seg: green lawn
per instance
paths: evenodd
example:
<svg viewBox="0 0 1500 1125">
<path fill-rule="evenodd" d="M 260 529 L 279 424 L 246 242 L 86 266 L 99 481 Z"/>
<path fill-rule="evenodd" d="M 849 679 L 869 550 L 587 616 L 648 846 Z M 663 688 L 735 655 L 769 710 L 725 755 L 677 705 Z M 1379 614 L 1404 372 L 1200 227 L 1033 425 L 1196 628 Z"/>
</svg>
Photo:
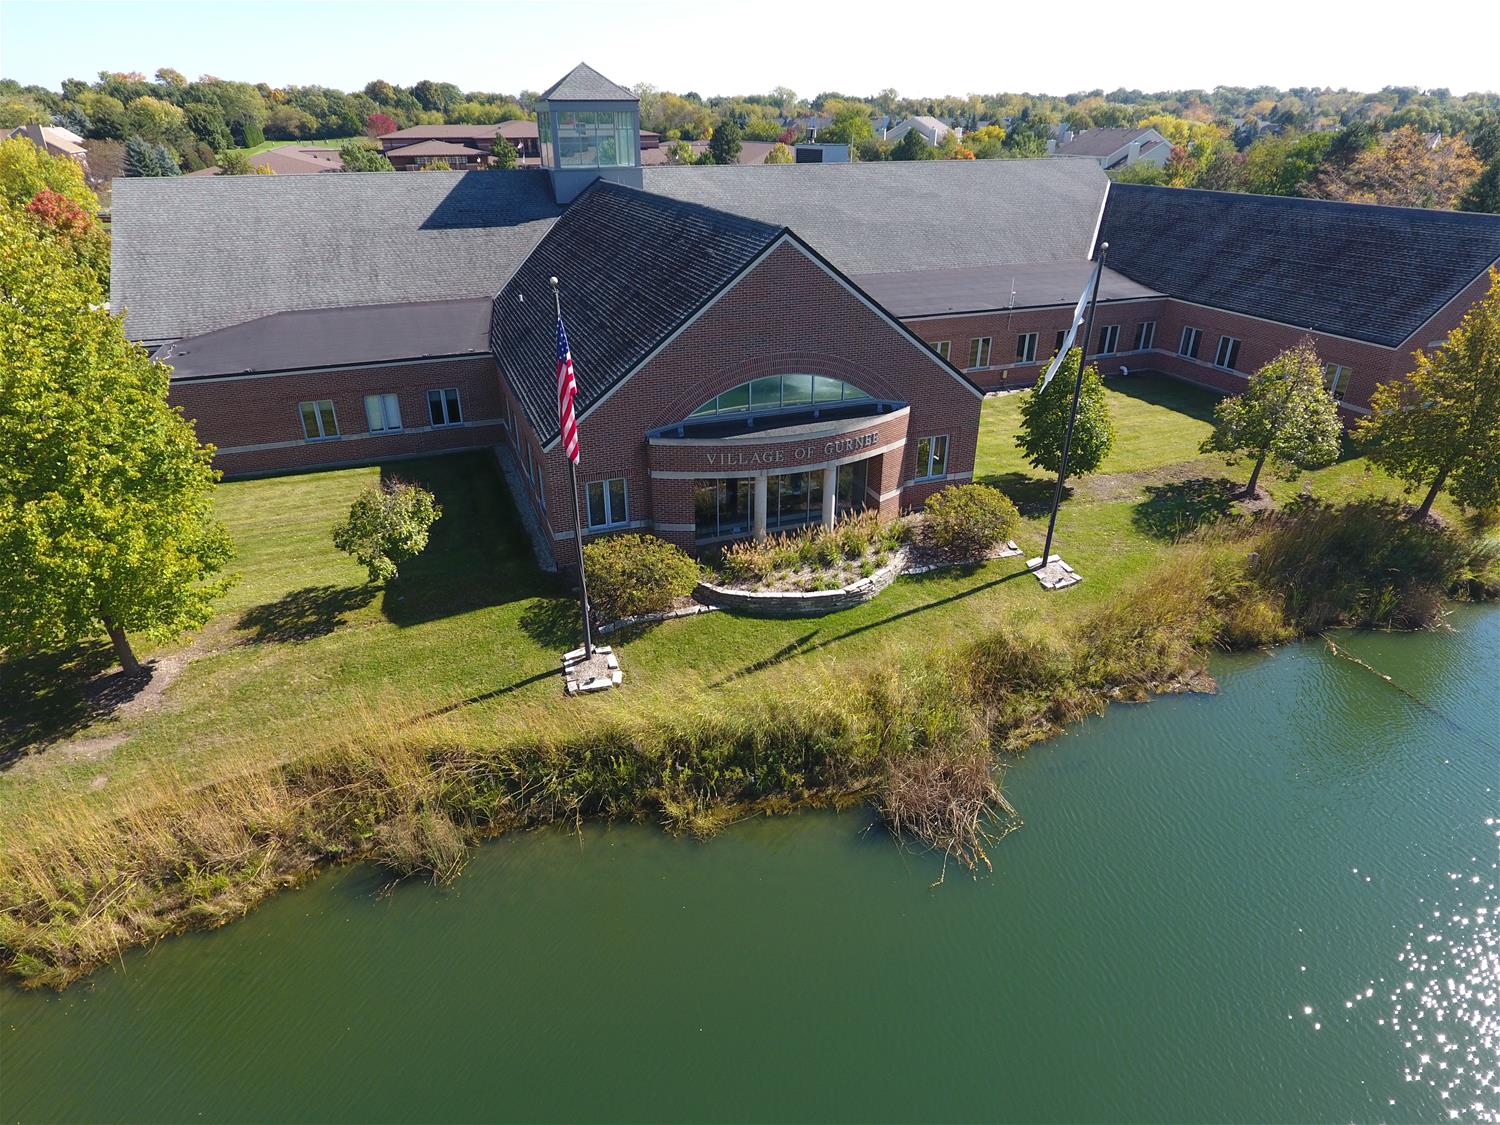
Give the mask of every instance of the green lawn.
<svg viewBox="0 0 1500 1125">
<path fill-rule="evenodd" d="M 230 151 L 240 152 L 247 156 L 251 156 L 271 149 L 289 146 L 301 148 L 308 147 L 323 147 L 338 148 L 349 141 L 358 138 L 350 137 L 315 140 L 301 140 L 291 141 L 283 139 L 265 141 L 255 146 L 230 149 Z"/>
<path fill-rule="evenodd" d="M 1165 379 L 1133 377 L 1108 387 L 1119 442 L 1100 474 L 1081 480 L 1060 514 L 1056 548 L 1087 578 L 1082 586 L 1046 595 L 1014 559 L 900 580 L 869 605 L 821 618 L 774 621 L 717 613 L 668 623 L 617 642 L 626 674 L 625 689 L 580 701 L 562 698 L 558 654 L 577 643 L 576 602 L 535 566 L 494 461 L 482 451 L 401 463 L 390 470 L 433 489 L 444 509 L 428 550 L 386 591 L 365 585 L 363 569 L 333 549 L 329 533 L 358 490 L 381 475 L 380 466 L 228 483 L 220 487 L 219 510 L 237 546 L 237 582 L 197 644 L 205 653 L 189 663 L 154 710 L 91 720 L 62 661 L 43 662 L 24 676 L 0 666 L 0 688 L 27 696 L 9 699 L 0 711 L 34 716 L 34 727 L 12 736 L 17 748 L 38 733 L 125 736 L 106 761 L 70 759 L 67 744 L 48 750 L 29 769 L 0 773 L 0 826 L 7 811 L 61 789 L 76 799 L 102 800 L 126 790 L 133 774 L 169 770 L 187 782 L 211 778 L 249 754 L 274 759 L 366 729 L 432 722 L 448 737 L 471 743 L 504 740 L 510 731 L 737 707 L 740 700 L 825 683 L 829 691 L 874 662 L 921 662 L 987 623 L 1049 627 L 1109 598 L 1159 560 L 1174 534 L 1220 509 L 1225 472 L 1240 481 L 1249 470 L 1197 452 L 1215 396 Z M 1023 465 L 1013 443 L 1020 396 L 985 401 L 977 476 L 1011 491 L 1028 511 L 1017 540 L 1029 554 L 1040 550 L 1052 484 Z M 1278 498 L 1305 488 L 1333 497 L 1394 490 L 1391 481 L 1354 458 L 1296 481 L 1268 480 Z M 107 650 L 97 644 L 76 655 L 75 673 L 95 672 L 107 662 Z M 88 787 L 103 771 L 108 780 L 96 792 Z"/>
</svg>

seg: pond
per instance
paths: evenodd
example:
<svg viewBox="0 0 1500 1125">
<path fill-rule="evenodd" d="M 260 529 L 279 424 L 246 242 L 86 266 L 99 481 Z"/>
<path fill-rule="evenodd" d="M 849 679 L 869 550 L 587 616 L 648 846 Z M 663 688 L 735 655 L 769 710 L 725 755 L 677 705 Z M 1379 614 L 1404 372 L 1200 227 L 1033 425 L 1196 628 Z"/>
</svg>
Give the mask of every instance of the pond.
<svg viewBox="0 0 1500 1125">
<path fill-rule="evenodd" d="M 640 824 L 542 831 L 485 844 L 454 887 L 394 886 L 369 865 L 335 870 L 228 927 L 132 953 L 60 995 L 0 990 L 0 1118 L 24 1120 L 1181 1120 L 1496 1120 L 1500 1109 L 1500 946 L 1497 942 L 1500 611 L 1459 609 L 1451 633 L 1340 636 L 1366 668 L 1318 643 L 1214 662 L 1222 692 L 1119 707 L 1034 750 L 1008 771 L 1005 788 L 1027 823 L 993 848 L 994 870 L 974 878 L 927 855 L 899 851 L 864 812 L 748 820 L 701 845 Z"/>
</svg>

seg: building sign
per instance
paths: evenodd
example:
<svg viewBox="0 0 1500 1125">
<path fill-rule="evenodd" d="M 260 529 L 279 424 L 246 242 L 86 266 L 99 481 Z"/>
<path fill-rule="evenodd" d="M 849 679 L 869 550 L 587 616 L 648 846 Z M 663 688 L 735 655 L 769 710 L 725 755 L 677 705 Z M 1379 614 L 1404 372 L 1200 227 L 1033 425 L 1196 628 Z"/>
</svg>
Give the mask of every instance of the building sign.
<svg viewBox="0 0 1500 1125">
<path fill-rule="evenodd" d="M 744 469 L 765 468 L 789 463 L 802 464 L 812 461 L 830 459 L 873 446 L 878 442 L 878 434 L 872 431 L 863 435 L 833 439 L 822 443 L 813 443 L 787 448 L 710 451 L 705 453 L 708 464 L 715 467 Z"/>
</svg>

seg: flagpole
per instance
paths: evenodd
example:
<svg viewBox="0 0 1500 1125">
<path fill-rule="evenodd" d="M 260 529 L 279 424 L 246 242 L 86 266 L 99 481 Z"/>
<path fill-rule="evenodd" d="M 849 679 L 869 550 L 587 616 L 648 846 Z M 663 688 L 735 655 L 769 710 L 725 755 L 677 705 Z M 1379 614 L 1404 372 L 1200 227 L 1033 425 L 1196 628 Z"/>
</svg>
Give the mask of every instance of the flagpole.
<svg viewBox="0 0 1500 1125">
<path fill-rule="evenodd" d="M 576 462 L 564 451 L 570 474 L 570 487 L 573 503 L 575 539 L 579 568 L 585 659 L 591 659 L 593 655 L 590 614 L 582 540 L 581 511 Z M 559 286 L 558 277 L 550 277 L 558 320 L 561 321 Z"/>
<path fill-rule="evenodd" d="M 1078 411 L 1087 357 L 1087 347 L 1091 338 L 1099 287 L 1109 244 L 1105 242 L 1099 246 L 1099 257 L 1095 269 L 1083 340 L 1080 350 L 1080 358 L 1068 422 L 1064 437 L 1047 534 L 1039 568 L 1044 571 L 1049 563 L 1056 522 L 1063 491 L 1071 443 Z"/>
</svg>

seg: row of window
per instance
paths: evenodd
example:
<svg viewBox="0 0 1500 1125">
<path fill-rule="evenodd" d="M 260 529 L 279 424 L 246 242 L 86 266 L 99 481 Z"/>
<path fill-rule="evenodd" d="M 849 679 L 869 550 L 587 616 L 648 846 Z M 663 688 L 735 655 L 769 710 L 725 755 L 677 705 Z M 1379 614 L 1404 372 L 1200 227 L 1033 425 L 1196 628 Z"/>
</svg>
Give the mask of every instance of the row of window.
<svg viewBox="0 0 1500 1125">
<path fill-rule="evenodd" d="M 992 337 L 971 338 L 967 367 L 970 371 L 991 367 Z M 1214 365 L 1229 370 L 1236 370 L 1241 340 L 1226 335 L 1220 337 Z M 1028 364 L 1037 362 L 1039 332 L 1018 333 L 1014 362 Z M 1118 352 L 1120 325 L 1105 325 L 1100 327 L 1092 355 L 1111 355 Z M 1133 344 L 1133 351 L 1151 350 L 1155 345 L 1156 321 L 1148 321 L 1137 324 Z M 1184 327 L 1177 354 L 1197 359 L 1202 333 L 1198 328 Z M 934 341 L 931 346 L 944 359 L 951 358 L 951 340 Z M 1052 354 L 1061 349 L 1067 331 L 1057 331 Z"/>
<path fill-rule="evenodd" d="M 857 387 L 836 378 L 806 374 L 787 374 L 760 378 L 734 387 L 705 402 L 691 413 L 692 418 L 721 414 L 804 408 L 808 406 L 868 399 L 869 395 Z"/>
<path fill-rule="evenodd" d="M 341 433 L 332 399 L 299 402 L 298 409 L 306 441 L 332 440 L 339 437 Z M 365 395 L 364 406 L 368 433 L 400 432 L 403 428 L 398 396 L 390 393 Z M 442 388 L 427 391 L 428 417 L 432 427 L 462 425 L 463 417 L 458 388 Z"/>
</svg>

